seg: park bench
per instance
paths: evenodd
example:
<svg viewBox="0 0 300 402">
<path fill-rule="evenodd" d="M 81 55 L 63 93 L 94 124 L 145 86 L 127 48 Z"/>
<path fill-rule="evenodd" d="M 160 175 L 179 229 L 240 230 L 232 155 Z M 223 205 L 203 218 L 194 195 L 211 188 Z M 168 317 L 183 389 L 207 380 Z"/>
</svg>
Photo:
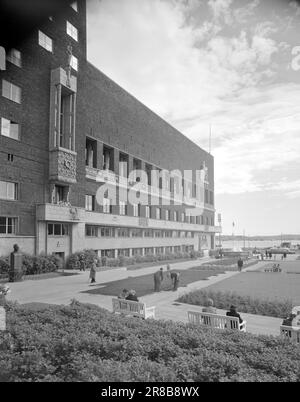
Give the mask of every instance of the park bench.
<svg viewBox="0 0 300 402">
<path fill-rule="evenodd" d="M 188 311 L 188 321 L 194 324 L 208 326 L 212 328 L 240 330 L 241 331 L 246 332 L 246 321 L 243 321 L 240 325 L 239 318 L 209 313 L 200 312 L 192 311 Z"/>
<path fill-rule="evenodd" d="M 267 268 L 263 271 L 268 272 L 281 272 L 282 270 L 279 265 L 278 263 L 278 265 L 274 264 L 272 268 Z"/>
<path fill-rule="evenodd" d="M 280 325 L 280 334 L 281 336 L 297 343 L 300 343 L 300 327 L 296 327 Z"/>
<path fill-rule="evenodd" d="M 113 311 L 114 313 L 118 313 L 130 316 L 140 317 L 145 319 L 150 318 L 155 318 L 155 306 L 150 307 L 146 307 L 145 303 L 144 303 L 133 301 L 118 298 L 114 298 L 112 299 Z"/>
</svg>

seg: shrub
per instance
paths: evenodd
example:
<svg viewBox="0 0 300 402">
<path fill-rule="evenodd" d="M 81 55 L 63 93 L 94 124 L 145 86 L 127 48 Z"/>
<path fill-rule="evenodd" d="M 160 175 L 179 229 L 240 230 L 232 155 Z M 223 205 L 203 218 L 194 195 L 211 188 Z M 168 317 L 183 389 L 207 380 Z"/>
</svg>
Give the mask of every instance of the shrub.
<svg viewBox="0 0 300 402">
<path fill-rule="evenodd" d="M 4 258 L 6 257 L 1 257 L 0 260 L 0 274 L 8 274 L 10 267 L 8 260 L 8 257 Z"/>
<path fill-rule="evenodd" d="M 288 341 L 277 337 L 259 336 L 231 331 L 214 330 L 193 325 L 169 321 L 145 320 L 116 316 L 104 309 L 91 305 L 83 305 L 75 301 L 69 306 L 51 306 L 39 310 L 7 303 L 7 332 L 0 332 L 0 382 L 39 382 L 43 381 L 66 382 L 90 381 L 97 382 L 166 382 L 241 381 L 298 382 L 300 378 L 300 349 Z"/>
<path fill-rule="evenodd" d="M 24 275 L 33 275 L 45 273 L 54 272 L 61 268 L 62 268 L 62 263 L 58 256 L 52 255 L 45 255 L 33 256 L 25 254 L 23 256 L 23 267 L 22 267 Z"/>
<path fill-rule="evenodd" d="M 74 254 L 70 255 L 67 261 L 66 265 L 66 269 L 76 269 L 83 270 L 90 269 L 91 265 L 96 257 L 98 266 L 106 264 L 101 264 L 101 260 L 97 255 L 94 250 L 90 249 L 87 249 L 80 252 L 72 253 Z"/>
<path fill-rule="evenodd" d="M 249 296 L 241 296 L 234 292 L 225 292 L 210 290 L 196 290 L 179 298 L 178 301 L 184 303 L 203 306 L 207 300 L 209 298 L 213 299 L 216 308 L 224 309 L 228 309 L 231 304 L 236 305 L 240 312 L 283 318 L 287 316 L 292 309 L 293 305 L 292 301 L 288 300 L 282 302 L 275 300 L 263 300 L 252 298 Z"/>
</svg>

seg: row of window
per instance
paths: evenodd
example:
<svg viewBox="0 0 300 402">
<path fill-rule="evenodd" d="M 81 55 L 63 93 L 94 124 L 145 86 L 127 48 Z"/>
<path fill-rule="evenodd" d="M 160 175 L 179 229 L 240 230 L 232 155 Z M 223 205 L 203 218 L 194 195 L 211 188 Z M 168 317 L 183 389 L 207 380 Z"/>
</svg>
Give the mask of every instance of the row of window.
<svg viewBox="0 0 300 402">
<path fill-rule="evenodd" d="M 183 212 L 175 211 L 165 210 L 165 215 L 164 220 L 168 221 L 183 222 L 204 225 L 202 224 L 210 225 L 208 224 L 214 225 L 214 219 L 206 217 L 205 222 L 203 216 L 192 216 L 187 214 Z M 159 207 L 153 207 L 152 214 L 149 206 L 145 206 L 144 215 L 145 218 L 151 218 L 160 220 L 164 218 L 162 218 L 162 209 Z M 85 209 L 88 211 L 95 211 L 95 196 L 91 195 L 85 195 Z M 103 198 L 103 213 L 112 214 L 112 206 L 109 198 Z M 119 205 L 119 215 L 123 216 L 128 215 L 128 207 L 126 203 L 120 200 Z M 141 204 L 131 204 L 133 217 L 141 217 Z"/>
<path fill-rule="evenodd" d="M 189 231 L 167 230 L 150 229 L 130 228 L 124 228 L 102 227 L 94 225 L 86 225 L 86 236 L 89 237 L 136 237 L 159 238 L 194 238 L 194 232 Z"/>
<path fill-rule="evenodd" d="M 20 87 L 4 79 L 2 81 L 2 96 L 12 101 L 21 104 L 21 99 L 22 91 Z M 1 118 L 1 135 L 17 140 L 20 140 L 19 125 L 17 122 L 5 118 Z M 53 50 L 53 40 L 40 30 L 38 32 L 38 41 L 39 45 L 46 49 L 47 51 L 52 52 Z M 16 49 L 11 49 L 8 53 L 6 59 L 10 62 L 19 67 L 22 67 L 22 56 L 20 51 Z M 69 21 L 66 21 L 66 31 L 68 35 L 72 37 L 76 41 L 78 41 L 78 32 L 77 28 L 72 25 Z M 78 59 L 73 55 L 71 55 L 70 64 L 72 68 L 76 71 L 78 71 Z M 75 1 L 76 6 L 72 7 L 77 12 L 77 4 Z"/>
<path fill-rule="evenodd" d="M 184 252 L 188 252 L 194 250 L 194 245 L 178 245 L 180 246 L 158 247 L 138 248 L 116 249 L 118 250 L 113 249 L 99 250 L 95 250 L 98 254 L 98 255 L 102 257 L 115 258 L 115 250 L 118 257 L 123 256 L 127 257 L 131 256 L 144 255 L 156 255 L 168 253 Z"/>
</svg>

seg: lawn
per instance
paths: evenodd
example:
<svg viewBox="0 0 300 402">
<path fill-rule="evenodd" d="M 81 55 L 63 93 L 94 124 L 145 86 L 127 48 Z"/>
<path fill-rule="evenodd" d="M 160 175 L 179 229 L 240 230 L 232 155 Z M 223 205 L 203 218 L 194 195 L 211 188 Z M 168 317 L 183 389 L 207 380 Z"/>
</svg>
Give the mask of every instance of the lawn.
<svg viewBox="0 0 300 402">
<path fill-rule="evenodd" d="M 106 283 L 104 286 L 99 287 L 95 287 L 94 289 L 83 292 L 83 293 L 98 294 L 106 295 L 115 296 L 119 295 L 124 288 L 129 289 L 127 290 L 134 289 L 136 292 L 138 297 L 141 297 L 150 294 L 154 292 L 154 281 L 153 274 L 136 277 L 131 277 L 121 280 Z M 221 269 L 204 269 L 200 266 L 184 270 L 172 270 L 180 273 L 180 279 L 179 286 L 186 286 L 190 283 L 195 282 L 201 280 L 207 280 L 209 277 L 217 275 L 225 271 Z M 167 278 L 165 274 L 161 289 L 164 290 L 171 290 L 172 288 L 171 280 Z"/>
<path fill-rule="evenodd" d="M 286 299 L 292 300 L 294 305 L 300 305 L 300 275 L 295 273 L 288 273 L 284 272 L 280 273 L 267 273 L 258 271 L 256 272 L 245 272 L 222 281 L 207 287 L 206 290 L 223 291 L 228 291 L 235 292 L 239 295 L 244 296 L 250 296 L 255 298 L 283 301 L 288 300 Z"/>
</svg>

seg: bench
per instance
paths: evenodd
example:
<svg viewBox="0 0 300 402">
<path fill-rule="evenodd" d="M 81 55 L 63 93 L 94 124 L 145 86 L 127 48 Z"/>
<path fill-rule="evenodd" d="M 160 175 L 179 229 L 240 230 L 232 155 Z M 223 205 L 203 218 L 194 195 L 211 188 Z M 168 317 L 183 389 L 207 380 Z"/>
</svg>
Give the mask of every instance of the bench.
<svg viewBox="0 0 300 402">
<path fill-rule="evenodd" d="M 215 314 L 202 312 L 188 311 L 188 321 L 193 324 L 200 325 L 208 326 L 212 328 L 237 330 L 241 331 L 246 332 L 246 323 L 245 319 L 240 325 L 238 317 L 233 317 Z"/>
<path fill-rule="evenodd" d="M 113 311 L 114 313 L 118 313 L 130 316 L 140 317 L 145 319 L 150 318 L 155 318 L 155 306 L 150 307 L 146 307 L 145 303 L 116 298 L 112 298 Z"/>
<path fill-rule="evenodd" d="M 297 343 L 300 343 L 300 327 L 296 327 L 280 325 L 280 334 L 281 336 Z"/>
</svg>

